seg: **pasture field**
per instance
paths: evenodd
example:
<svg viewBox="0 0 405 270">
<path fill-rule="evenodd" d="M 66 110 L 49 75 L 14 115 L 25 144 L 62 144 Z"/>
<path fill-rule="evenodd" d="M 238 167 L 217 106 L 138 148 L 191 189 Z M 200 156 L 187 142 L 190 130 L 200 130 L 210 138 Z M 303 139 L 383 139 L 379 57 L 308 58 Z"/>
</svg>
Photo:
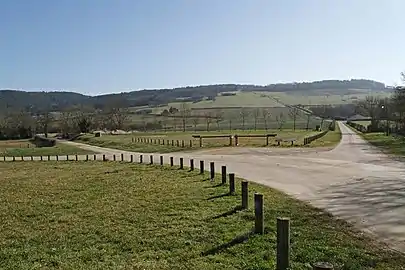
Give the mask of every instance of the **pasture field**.
<svg viewBox="0 0 405 270">
<path fill-rule="evenodd" d="M 173 167 L 144 165 L 124 162 L 33 162 L 0 162 L 1 187 L 0 192 L 1 233 L 0 238 L 0 258 L 3 269 L 222 269 L 275 269 L 276 217 L 291 217 L 292 269 L 310 269 L 310 263 L 325 261 L 333 263 L 336 269 L 382 269 L 400 270 L 405 264 L 405 256 L 390 250 L 366 234 L 359 232 L 342 220 L 336 220 L 332 216 L 273 189 L 252 183 L 249 184 L 250 210 L 237 211 L 240 201 L 240 180 L 236 180 L 237 194 L 226 196 L 228 187 L 207 180 L 206 176 Z M 250 234 L 255 222 L 252 201 L 254 192 L 261 192 L 264 196 L 265 235 Z"/>
<path fill-rule="evenodd" d="M 165 153 L 169 152 L 201 149 L 199 145 L 199 139 L 193 138 L 192 135 L 236 135 L 273 134 L 277 134 L 277 138 L 269 137 L 269 146 L 279 147 L 291 147 L 291 142 L 281 142 L 279 146 L 275 138 L 290 139 L 296 139 L 295 146 L 303 146 L 304 137 L 317 133 L 313 131 L 299 130 L 294 131 L 292 130 L 245 131 L 240 131 L 229 132 L 225 131 L 219 132 L 166 132 L 168 133 L 160 132 L 138 132 L 130 134 L 120 135 L 103 135 L 100 137 L 96 137 L 92 134 L 85 135 L 78 138 L 79 142 L 102 147 L 112 148 L 130 151 L 145 152 L 154 152 Z M 266 147 L 266 138 L 239 138 L 238 142 L 239 146 L 260 147 Z M 203 148 L 222 147 L 229 146 L 229 138 L 212 138 L 203 140 Z M 152 139 L 152 143 L 138 142 L 136 138 Z M 184 148 L 180 145 L 184 139 Z M 192 143 L 192 147 L 190 147 L 190 139 Z M 176 145 L 179 140 L 179 146 Z M 172 140 L 174 145 L 172 147 Z"/>
<path fill-rule="evenodd" d="M 28 140 L 7 140 L 5 141 L 0 141 L 0 156 L 36 156 L 59 155 L 63 155 L 70 154 L 68 155 L 79 154 L 89 154 L 93 152 L 85 150 L 69 145 L 58 143 L 52 147 L 37 147 Z"/>
</svg>

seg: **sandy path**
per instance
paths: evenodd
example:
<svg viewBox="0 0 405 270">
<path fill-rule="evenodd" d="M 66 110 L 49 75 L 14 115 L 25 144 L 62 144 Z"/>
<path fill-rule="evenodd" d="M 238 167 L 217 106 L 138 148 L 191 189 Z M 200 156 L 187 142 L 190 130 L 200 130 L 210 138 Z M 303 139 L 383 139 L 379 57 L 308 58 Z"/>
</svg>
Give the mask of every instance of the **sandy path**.
<svg viewBox="0 0 405 270">
<path fill-rule="evenodd" d="M 218 172 L 221 165 L 226 165 L 229 172 L 233 172 L 240 177 L 278 189 L 330 212 L 353 223 L 359 228 L 373 233 L 393 247 L 405 253 L 405 170 L 403 164 L 388 157 L 369 144 L 342 123 L 338 123 L 342 132 L 342 139 L 339 145 L 332 150 L 322 149 L 227 148 L 216 150 L 205 150 L 189 153 L 153 154 L 155 162 L 158 162 L 158 155 L 164 155 L 166 164 L 169 160 L 169 156 L 175 157 L 178 164 L 178 157 L 184 157 L 185 165 L 189 164 L 189 158 L 194 158 L 197 168 L 199 160 L 204 160 L 207 168 L 210 161 L 214 161 Z M 139 161 L 139 153 L 97 147 L 71 142 L 66 142 L 84 149 L 88 149 L 106 155 L 111 158 L 113 154 L 124 154 L 126 161 L 131 154 L 137 155 L 135 161 Z M 149 161 L 150 153 L 143 153 L 145 162 Z"/>
</svg>

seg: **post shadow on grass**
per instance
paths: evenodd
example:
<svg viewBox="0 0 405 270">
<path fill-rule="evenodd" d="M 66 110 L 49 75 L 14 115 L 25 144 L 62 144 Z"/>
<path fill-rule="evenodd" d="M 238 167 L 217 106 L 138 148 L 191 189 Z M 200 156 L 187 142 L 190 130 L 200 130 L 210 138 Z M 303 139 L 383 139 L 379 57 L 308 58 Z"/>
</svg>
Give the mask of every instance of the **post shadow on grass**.
<svg viewBox="0 0 405 270">
<path fill-rule="evenodd" d="M 244 242 L 248 241 L 249 238 L 254 235 L 254 231 L 251 231 L 244 234 L 240 235 L 236 237 L 230 241 L 213 248 L 206 251 L 202 252 L 202 256 L 213 255 L 214 255 L 222 251 L 238 244 L 244 243 Z"/>
<path fill-rule="evenodd" d="M 215 216 L 210 218 L 212 220 L 218 219 L 219 218 L 226 217 L 230 216 L 239 212 L 243 209 L 241 205 L 240 205 L 238 206 L 237 206 L 230 210 Z"/>
<path fill-rule="evenodd" d="M 229 196 L 231 195 L 229 193 L 225 193 L 223 194 L 217 195 L 210 197 L 207 199 L 208 201 L 224 197 Z"/>
</svg>

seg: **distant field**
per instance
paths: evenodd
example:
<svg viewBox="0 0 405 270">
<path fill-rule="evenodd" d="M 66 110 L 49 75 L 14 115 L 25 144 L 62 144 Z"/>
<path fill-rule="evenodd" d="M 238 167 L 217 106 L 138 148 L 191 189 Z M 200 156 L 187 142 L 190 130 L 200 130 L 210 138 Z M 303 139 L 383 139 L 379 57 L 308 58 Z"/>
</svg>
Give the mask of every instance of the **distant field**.
<svg viewBox="0 0 405 270">
<path fill-rule="evenodd" d="M 39 156 L 56 155 L 60 155 L 89 154 L 93 152 L 85 150 L 69 145 L 58 143 L 53 147 L 36 147 L 27 140 L 9 140 L 7 141 L 0 141 L 0 156 Z"/>
<path fill-rule="evenodd" d="M 185 132 L 187 133 L 178 132 L 160 133 L 162 132 L 135 133 L 127 135 L 103 135 L 100 137 L 95 137 L 91 134 L 79 137 L 78 141 L 97 146 L 104 147 L 113 148 L 130 151 L 149 152 L 157 152 L 164 153 L 169 152 L 201 149 L 199 146 L 199 140 L 192 137 L 193 134 L 206 135 L 232 135 L 236 134 L 240 135 L 247 134 L 277 134 L 277 138 L 288 139 L 296 139 L 295 146 L 302 146 L 304 137 L 317 133 L 313 131 L 299 130 L 293 131 L 293 130 L 243 131 L 239 131 L 229 132 Z M 266 147 L 266 138 L 239 138 L 238 142 L 239 146 Z M 222 147 L 229 146 L 229 138 L 213 138 L 211 139 L 203 139 L 203 148 Z M 275 138 L 269 138 L 269 146 L 279 147 L 290 147 L 292 142 L 281 142 L 279 146 Z M 136 138 L 152 139 L 152 143 L 137 142 Z M 184 141 L 184 147 L 182 147 L 182 141 Z M 191 140 L 192 147 L 189 146 Z M 179 146 L 176 145 L 179 140 Z M 172 147 L 172 140 L 174 144 Z M 165 144 L 163 146 L 163 140 Z M 310 145 L 316 145 L 314 143 Z"/>
</svg>

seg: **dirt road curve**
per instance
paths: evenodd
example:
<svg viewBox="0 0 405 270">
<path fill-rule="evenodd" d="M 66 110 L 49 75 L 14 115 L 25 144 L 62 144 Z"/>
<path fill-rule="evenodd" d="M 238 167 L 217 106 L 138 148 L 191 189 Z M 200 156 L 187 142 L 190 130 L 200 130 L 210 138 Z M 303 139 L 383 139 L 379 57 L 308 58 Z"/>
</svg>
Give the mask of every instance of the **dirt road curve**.
<svg viewBox="0 0 405 270">
<path fill-rule="evenodd" d="M 342 139 L 339 145 L 332 150 L 297 149 L 241 148 L 230 148 L 215 150 L 206 150 L 190 153 L 182 153 L 162 154 L 167 162 L 169 156 L 184 157 L 186 165 L 189 158 L 194 158 L 198 167 L 198 160 L 214 161 L 216 166 L 218 172 L 221 165 L 227 165 L 228 172 L 234 172 L 240 177 L 276 188 L 314 205 L 325 209 L 335 215 L 353 223 L 359 228 L 373 233 L 378 237 L 397 249 L 405 252 L 405 170 L 402 163 L 392 160 L 367 143 L 351 130 L 343 124 L 339 123 L 342 133 Z M 80 147 L 108 155 L 124 153 L 126 158 L 131 154 L 140 154 L 73 143 Z M 154 154 L 156 162 L 160 154 Z M 150 154 L 145 154 L 147 162 Z"/>
</svg>

